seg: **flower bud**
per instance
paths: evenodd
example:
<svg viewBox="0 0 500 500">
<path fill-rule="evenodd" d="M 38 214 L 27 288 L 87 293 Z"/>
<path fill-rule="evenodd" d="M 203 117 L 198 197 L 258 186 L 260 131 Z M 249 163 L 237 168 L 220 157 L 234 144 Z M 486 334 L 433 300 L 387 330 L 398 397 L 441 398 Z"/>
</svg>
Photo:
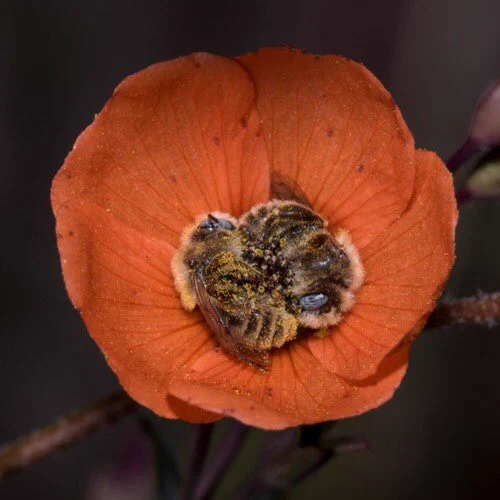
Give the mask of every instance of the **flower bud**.
<svg viewBox="0 0 500 500">
<path fill-rule="evenodd" d="M 468 134 L 463 144 L 453 155 L 447 163 L 449 170 L 453 172 L 466 162 L 472 155 L 480 151 L 487 151 L 500 145 L 500 78 L 488 86 L 479 99 L 469 129 Z"/>
<path fill-rule="evenodd" d="M 479 99 L 472 121 L 469 131 L 469 138 L 477 145 L 478 149 L 483 150 L 490 149 L 500 145 L 500 78 L 487 87 Z"/>
</svg>

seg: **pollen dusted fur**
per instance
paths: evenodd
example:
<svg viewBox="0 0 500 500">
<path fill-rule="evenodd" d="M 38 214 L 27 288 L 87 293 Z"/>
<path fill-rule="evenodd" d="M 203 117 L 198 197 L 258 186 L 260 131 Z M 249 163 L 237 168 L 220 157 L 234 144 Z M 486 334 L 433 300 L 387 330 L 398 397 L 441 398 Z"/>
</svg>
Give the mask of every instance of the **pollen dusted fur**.
<svg viewBox="0 0 500 500">
<path fill-rule="evenodd" d="M 184 229 L 180 239 L 179 251 L 176 252 L 171 262 L 171 266 L 174 279 L 174 285 L 180 297 L 181 302 L 184 309 L 191 311 L 195 309 L 197 303 L 196 293 L 190 279 L 190 270 L 185 261 L 185 252 L 191 244 L 192 236 L 202 221 L 207 219 L 207 214 L 202 214 L 190 225 Z M 237 219 L 230 215 L 223 212 L 215 211 L 210 213 L 215 217 L 229 221 L 237 226 Z"/>
</svg>

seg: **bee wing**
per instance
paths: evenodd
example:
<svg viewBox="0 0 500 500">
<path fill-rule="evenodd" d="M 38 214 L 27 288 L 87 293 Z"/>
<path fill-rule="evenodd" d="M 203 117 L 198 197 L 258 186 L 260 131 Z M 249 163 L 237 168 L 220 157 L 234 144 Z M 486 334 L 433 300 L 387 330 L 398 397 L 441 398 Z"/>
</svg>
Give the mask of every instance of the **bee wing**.
<svg viewBox="0 0 500 500">
<path fill-rule="evenodd" d="M 196 273 L 193 281 L 195 290 L 198 300 L 198 304 L 210 328 L 215 335 L 221 346 L 233 356 L 242 360 L 261 369 L 271 365 L 271 359 L 269 353 L 265 352 L 253 352 L 239 345 L 233 337 L 231 330 L 214 299 L 207 293 L 204 279 L 200 273 Z"/>
<path fill-rule="evenodd" d="M 278 172 L 273 170 L 271 173 L 271 199 L 295 201 L 312 209 L 312 206 L 303 190 L 297 185 L 297 183 L 287 176 Z"/>
</svg>

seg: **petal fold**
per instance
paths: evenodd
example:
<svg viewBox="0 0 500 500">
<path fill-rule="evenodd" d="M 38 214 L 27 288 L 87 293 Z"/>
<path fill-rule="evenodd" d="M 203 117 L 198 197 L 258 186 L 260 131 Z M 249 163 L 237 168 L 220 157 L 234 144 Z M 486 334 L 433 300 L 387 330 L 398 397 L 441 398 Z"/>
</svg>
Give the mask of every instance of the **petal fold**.
<svg viewBox="0 0 500 500">
<path fill-rule="evenodd" d="M 400 216 L 406 208 L 412 194 L 415 173 L 413 139 L 393 99 L 384 87 L 363 65 L 339 56 L 321 56 L 304 53 L 298 49 L 266 49 L 243 56 L 238 59 L 248 71 L 255 83 L 257 96 L 257 109 L 262 120 L 264 133 L 272 167 L 300 187 L 316 210 L 328 219 L 333 229 L 340 227 L 348 230 L 358 248 L 365 246 Z"/>
<path fill-rule="evenodd" d="M 118 87 L 104 108 L 79 138 L 53 183 L 52 202 L 56 214 L 61 205 L 75 196 L 82 197 L 100 206 L 140 233 L 178 244 L 180 231 L 198 215 L 211 211 L 220 210 L 238 215 L 257 203 L 267 200 L 269 187 L 269 171 L 266 151 L 255 106 L 254 87 L 247 74 L 236 61 L 222 57 L 201 53 L 154 65 L 125 79 Z"/>
</svg>

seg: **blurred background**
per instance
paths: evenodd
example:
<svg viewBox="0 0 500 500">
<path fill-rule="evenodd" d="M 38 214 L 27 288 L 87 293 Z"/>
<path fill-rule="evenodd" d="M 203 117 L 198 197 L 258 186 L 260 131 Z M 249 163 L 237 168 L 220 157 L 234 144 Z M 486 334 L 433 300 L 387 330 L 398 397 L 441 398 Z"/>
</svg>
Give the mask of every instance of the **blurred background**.
<svg viewBox="0 0 500 500">
<path fill-rule="evenodd" d="M 338 53 L 364 63 L 386 85 L 398 103 L 419 147 L 434 149 L 446 160 L 462 141 L 477 97 L 490 81 L 500 76 L 500 1 L 432 0 L 338 2 L 334 0 L 238 1 L 151 0 L 131 1 L 0 1 L 0 162 L 1 246 L 0 443 L 8 441 L 119 388 L 117 382 L 66 296 L 60 270 L 49 197 L 50 182 L 81 130 L 91 122 L 122 78 L 154 62 L 201 50 L 234 56 L 260 47 L 286 44 L 321 53 Z M 500 494 L 500 326 L 492 329 L 461 327 L 423 333 L 412 350 L 409 373 L 393 400 L 378 410 L 339 424 L 338 433 L 359 435 L 372 441 L 372 452 L 334 459 L 319 475 L 294 489 L 289 498 L 381 499 L 498 498 Z M 112 499 L 110 494 L 99 496 L 96 480 L 137 437 L 136 424 L 129 418 L 1 483 L 0 499 Z M 461 211 L 457 247 L 457 263 L 446 293 L 455 297 L 500 289 L 500 202 L 483 202 L 465 206 Z M 189 447 L 189 426 L 165 420 L 159 424 L 166 440 L 182 452 Z M 237 463 L 239 476 L 251 467 L 250 452 Z"/>
</svg>

